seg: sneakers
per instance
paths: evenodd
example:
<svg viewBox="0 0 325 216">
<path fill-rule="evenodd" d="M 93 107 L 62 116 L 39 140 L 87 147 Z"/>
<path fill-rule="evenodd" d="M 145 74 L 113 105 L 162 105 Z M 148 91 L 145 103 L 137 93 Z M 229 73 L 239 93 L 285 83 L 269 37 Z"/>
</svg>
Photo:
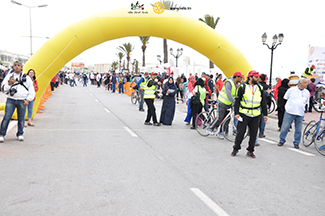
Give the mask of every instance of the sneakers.
<svg viewBox="0 0 325 216">
<path fill-rule="evenodd" d="M 140 112 L 144 112 L 146 110 L 142 109 L 139 109 Z"/>
<path fill-rule="evenodd" d="M 294 145 L 295 150 L 296 149 L 299 149 L 299 145 Z"/>
<path fill-rule="evenodd" d="M 152 125 L 152 123 L 150 122 L 144 122 L 144 125 Z"/>
<path fill-rule="evenodd" d="M 258 143 L 256 143 L 255 146 L 260 146 L 260 144 Z"/>
<path fill-rule="evenodd" d="M 208 126 L 206 130 L 207 132 L 207 133 L 211 135 L 215 135 L 215 134 L 212 129 L 211 130 Z"/>
<path fill-rule="evenodd" d="M 321 150 L 325 150 L 325 145 L 322 146 L 317 149 Z M 1 140 L 0 139 L 0 141 L 1 141 Z"/>
<path fill-rule="evenodd" d="M 231 154 L 231 156 L 234 156 L 232 157 L 236 156 L 237 152 L 238 154 L 238 150 L 233 150 Z"/>
<path fill-rule="evenodd" d="M 220 132 L 218 132 L 217 135 L 219 139 L 223 140 L 224 138 L 223 134 Z"/>
<path fill-rule="evenodd" d="M 1 143 L 4 142 L 4 136 L 0 136 L 0 141 Z"/>
<path fill-rule="evenodd" d="M 283 146 L 285 144 L 281 142 L 280 143 L 279 141 L 278 146 Z"/>
<path fill-rule="evenodd" d="M 255 156 L 253 152 L 250 152 L 248 150 L 246 156 L 248 157 L 255 158 Z"/>
<path fill-rule="evenodd" d="M 155 123 L 152 125 L 156 126 L 160 126 L 162 124 L 160 123 Z"/>
<path fill-rule="evenodd" d="M 259 134 L 258 138 L 259 137 L 260 138 L 264 138 L 266 136 L 263 134 Z"/>
<path fill-rule="evenodd" d="M 24 137 L 21 135 L 20 135 L 16 138 L 20 141 L 24 141 Z"/>
</svg>

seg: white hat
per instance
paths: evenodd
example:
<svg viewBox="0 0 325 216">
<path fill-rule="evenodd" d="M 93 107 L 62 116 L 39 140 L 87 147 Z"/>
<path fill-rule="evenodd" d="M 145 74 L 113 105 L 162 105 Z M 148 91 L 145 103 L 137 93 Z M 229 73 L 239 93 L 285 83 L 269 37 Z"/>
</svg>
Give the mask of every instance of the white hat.
<svg viewBox="0 0 325 216">
<path fill-rule="evenodd" d="M 281 76 L 277 76 L 276 78 L 282 79 Z"/>
</svg>

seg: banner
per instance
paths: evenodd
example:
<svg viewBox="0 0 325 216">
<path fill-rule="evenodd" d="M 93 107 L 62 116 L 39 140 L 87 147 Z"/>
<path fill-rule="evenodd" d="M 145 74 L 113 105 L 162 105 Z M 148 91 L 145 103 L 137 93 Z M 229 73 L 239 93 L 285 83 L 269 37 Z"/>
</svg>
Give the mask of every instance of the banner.
<svg viewBox="0 0 325 216">
<path fill-rule="evenodd" d="M 78 68 L 85 67 L 84 64 L 85 63 L 71 63 L 71 67 L 77 67 Z"/>
<path fill-rule="evenodd" d="M 315 68 L 313 71 L 313 75 L 318 75 L 318 76 L 315 83 L 317 84 L 321 83 L 321 84 L 325 85 L 325 47 L 315 46 L 313 46 L 309 45 L 308 63 L 308 67 L 310 67 L 314 64 Z"/>
</svg>

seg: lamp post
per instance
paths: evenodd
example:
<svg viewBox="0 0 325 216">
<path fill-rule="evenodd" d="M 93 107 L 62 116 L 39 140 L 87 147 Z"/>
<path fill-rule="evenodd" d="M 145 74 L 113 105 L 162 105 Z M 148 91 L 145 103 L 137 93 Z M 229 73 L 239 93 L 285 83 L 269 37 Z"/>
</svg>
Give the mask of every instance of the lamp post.
<svg viewBox="0 0 325 216">
<path fill-rule="evenodd" d="M 271 47 L 267 44 L 265 43 L 267 38 L 267 36 L 265 32 L 262 36 L 262 41 L 264 46 L 265 44 L 271 51 L 271 58 L 270 73 L 270 77 L 269 84 L 272 89 L 272 73 L 273 57 L 273 52 L 277 47 L 279 45 L 282 43 L 284 36 L 281 32 L 278 36 L 276 35 L 273 36 L 273 42 Z M 279 38 L 279 43 L 277 43 L 277 41 Z"/>
<path fill-rule="evenodd" d="M 33 6 L 28 6 L 20 3 L 13 0 L 11 0 L 12 3 L 22 6 L 29 8 L 30 25 L 30 53 L 31 57 L 33 53 L 32 50 L 32 29 L 31 14 L 31 9 L 34 8 L 38 8 L 45 7 L 49 6 L 47 4 L 43 5 Z"/>
<path fill-rule="evenodd" d="M 157 55 L 157 59 L 160 63 L 161 66 L 162 63 L 161 56 L 159 55 Z"/>
<path fill-rule="evenodd" d="M 182 55 L 183 51 L 182 47 L 181 49 L 177 49 L 177 52 L 176 57 L 173 53 L 173 50 L 174 49 L 170 48 L 170 54 L 176 58 L 176 67 L 178 67 L 178 58 Z"/>
</svg>

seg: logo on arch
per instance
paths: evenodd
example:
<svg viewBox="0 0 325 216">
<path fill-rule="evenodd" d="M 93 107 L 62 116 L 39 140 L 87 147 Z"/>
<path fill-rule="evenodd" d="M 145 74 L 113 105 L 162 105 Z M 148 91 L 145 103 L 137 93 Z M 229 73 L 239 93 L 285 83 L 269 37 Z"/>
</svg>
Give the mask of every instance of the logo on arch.
<svg viewBox="0 0 325 216">
<path fill-rule="evenodd" d="M 153 11 L 157 14 L 162 14 L 165 10 L 165 5 L 161 2 L 156 2 L 153 6 Z"/>
</svg>

